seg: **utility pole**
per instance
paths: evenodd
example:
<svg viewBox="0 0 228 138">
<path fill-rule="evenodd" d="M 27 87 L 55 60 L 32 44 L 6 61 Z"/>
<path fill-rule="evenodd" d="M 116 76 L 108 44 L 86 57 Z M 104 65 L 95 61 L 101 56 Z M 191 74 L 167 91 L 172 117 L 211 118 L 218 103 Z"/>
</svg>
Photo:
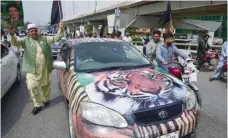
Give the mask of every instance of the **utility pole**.
<svg viewBox="0 0 228 138">
<path fill-rule="evenodd" d="M 75 1 L 73 0 L 73 8 L 74 14 L 73 12 L 74 16 L 76 15 L 75 10 Z"/>
<path fill-rule="evenodd" d="M 95 0 L 95 12 L 96 14 L 97 6 L 97 0 Z"/>
</svg>

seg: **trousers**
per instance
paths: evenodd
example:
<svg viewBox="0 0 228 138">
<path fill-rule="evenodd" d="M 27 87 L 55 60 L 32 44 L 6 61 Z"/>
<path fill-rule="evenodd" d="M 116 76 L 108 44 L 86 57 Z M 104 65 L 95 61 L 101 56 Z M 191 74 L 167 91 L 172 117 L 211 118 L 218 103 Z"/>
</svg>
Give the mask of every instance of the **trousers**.
<svg viewBox="0 0 228 138">
<path fill-rule="evenodd" d="M 218 79 L 220 76 L 220 74 L 223 68 L 224 62 L 225 61 L 219 61 L 217 66 L 213 73 L 213 77 L 214 79 Z"/>
<path fill-rule="evenodd" d="M 34 107 L 39 107 L 41 106 L 43 102 L 47 102 L 50 98 L 50 91 L 51 93 L 50 83 L 45 86 L 39 87 L 36 87 L 38 86 L 28 89 L 29 93 L 34 105 Z"/>
</svg>

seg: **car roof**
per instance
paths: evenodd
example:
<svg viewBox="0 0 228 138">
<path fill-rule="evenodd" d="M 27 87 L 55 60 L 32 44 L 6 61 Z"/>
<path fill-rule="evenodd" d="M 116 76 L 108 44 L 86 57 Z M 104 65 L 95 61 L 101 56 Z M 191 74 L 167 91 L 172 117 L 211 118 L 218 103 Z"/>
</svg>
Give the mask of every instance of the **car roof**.
<svg viewBox="0 0 228 138">
<path fill-rule="evenodd" d="M 69 39 L 68 42 L 69 40 L 72 44 L 72 46 L 76 46 L 77 44 L 88 43 L 98 43 L 113 42 L 127 42 L 123 40 L 122 40 L 107 38 L 79 38 L 77 39 Z"/>
</svg>

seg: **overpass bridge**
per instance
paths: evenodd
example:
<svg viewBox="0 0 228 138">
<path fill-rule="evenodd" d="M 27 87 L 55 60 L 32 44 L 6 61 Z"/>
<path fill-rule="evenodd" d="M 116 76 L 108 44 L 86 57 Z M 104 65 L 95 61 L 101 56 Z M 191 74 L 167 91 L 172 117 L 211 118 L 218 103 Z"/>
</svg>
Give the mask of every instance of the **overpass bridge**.
<svg viewBox="0 0 228 138">
<path fill-rule="evenodd" d="M 98 25 L 101 25 L 102 23 L 106 23 L 109 29 L 109 32 L 111 32 L 114 25 L 114 20 L 115 16 L 114 12 L 117 7 L 119 7 L 121 14 L 119 21 L 119 26 L 118 28 L 124 36 L 125 29 L 129 27 L 153 28 L 163 28 L 159 22 L 160 17 L 167 8 L 167 1 L 153 1 L 135 0 L 133 1 L 129 1 L 125 2 L 89 13 L 82 14 L 68 19 L 64 19 L 66 25 L 70 27 L 74 26 L 78 26 L 89 23 L 93 25 L 93 32 L 99 32 Z M 213 0 L 197 1 L 184 1 L 178 0 L 180 1 L 172 1 L 170 2 L 172 10 L 172 16 L 174 27 L 183 26 L 183 21 L 180 24 L 180 17 L 183 16 L 211 15 L 216 15 L 227 14 L 227 1 L 217 1 Z M 221 23 L 215 23 L 210 26 L 214 29 L 210 30 L 204 26 L 195 24 L 194 26 L 196 30 L 200 30 L 213 31 L 218 28 Z M 189 22 L 184 22 L 184 26 L 187 26 L 191 28 L 191 26 L 189 26 Z"/>
</svg>

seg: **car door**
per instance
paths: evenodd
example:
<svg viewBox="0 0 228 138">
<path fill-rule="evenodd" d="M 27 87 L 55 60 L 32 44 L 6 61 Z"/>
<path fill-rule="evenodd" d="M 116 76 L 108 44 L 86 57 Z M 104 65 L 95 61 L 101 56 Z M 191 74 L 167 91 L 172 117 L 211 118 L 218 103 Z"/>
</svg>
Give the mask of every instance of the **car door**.
<svg viewBox="0 0 228 138">
<path fill-rule="evenodd" d="M 12 72 L 13 70 L 13 62 L 10 56 L 12 54 L 12 50 L 11 53 L 8 48 L 3 46 L 1 46 L 1 59 L 0 63 L 1 67 L 1 97 L 5 94 L 12 83 L 12 81 L 14 76 L 14 72 Z"/>
</svg>

